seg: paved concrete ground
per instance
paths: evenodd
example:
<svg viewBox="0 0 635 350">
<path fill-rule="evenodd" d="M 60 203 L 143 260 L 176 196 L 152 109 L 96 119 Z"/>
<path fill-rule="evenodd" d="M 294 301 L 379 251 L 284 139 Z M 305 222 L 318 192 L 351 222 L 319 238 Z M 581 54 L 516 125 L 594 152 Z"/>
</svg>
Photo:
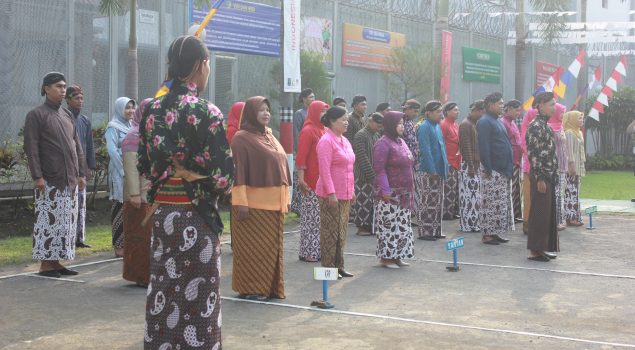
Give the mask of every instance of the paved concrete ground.
<svg viewBox="0 0 635 350">
<path fill-rule="evenodd" d="M 452 256 L 444 250 L 444 242 L 415 241 L 416 257 L 411 267 L 394 270 L 379 267 L 374 255 L 376 243 L 375 238 L 354 236 L 352 227 L 346 249 L 346 266 L 356 277 L 331 283 L 331 301 L 337 306 L 334 312 L 314 311 L 307 306 L 321 295 L 320 282 L 311 280 L 313 264 L 300 262 L 297 258 L 298 232 L 287 233 L 285 240 L 286 299 L 279 304 L 261 304 L 235 300 L 231 287 L 232 254 L 228 246 L 224 246 L 222 255 L 223 343 L 225 349 L 592 349 L 635 348 L 635 273 L 633 232 L 635 217 L 599 216 L 593 220 L 598 229 L 570 228 L 561 233 L 561 252 L 558 258 L 546 264 L 526 260 L 525 237 L 519 228 L 509 235 L 511 242 L 500 246 L 481 245 L 478 234 L 465 234 L 465 247 L 459 252 L 460 261 L 466 263 L 458 273 L 445 272 L 445 267 Z M 70 281 L 45 279 L 25 275 L 0 279 L 0 349 L 142 349 L 145 291 L 120 279 L 121 262 L 117 260 L 76 267 L 81 273 Z M 1 268 L 0 277 L 31 270 L 37 266 Z M 74 263 L 87 263 L 110 259 L 111 254 L 102 254 Z M 445 222 L 444 230 L 451 236 L 456 235 L 458 222 Z"/>
<path fill-rule="evenodd" d="M 581 206 L 582 210 L 589 207 L 594 206 L 598 206 L 598 211 L 602 212 L 625 213 L 635 213 L 635 203 L 628 200 L 609 200 L 587 199 L 581 199 Z"/>
</svg>

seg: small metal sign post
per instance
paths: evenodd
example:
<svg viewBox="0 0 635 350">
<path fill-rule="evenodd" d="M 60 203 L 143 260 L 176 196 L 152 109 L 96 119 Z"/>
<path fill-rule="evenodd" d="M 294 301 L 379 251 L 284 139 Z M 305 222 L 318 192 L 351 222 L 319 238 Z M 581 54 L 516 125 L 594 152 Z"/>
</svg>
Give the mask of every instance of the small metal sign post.
<svg viewBox="0 0 635 350">
<path fill-rule="evenodd" d="M 447 266 L 446 269 L 451 272 L 457 272 L 461 269 L 458 265 L 458 256 L 457 249 L 465 247 L 464 246 L 464 237 L 459 237 L 454 239 L 446 241 L 446 250 L 448 251 L 452 251 L 453 253 L 453 265 L 451 266 Z"/>
<path fill-rule="evenodd" d="M 593 213 L 597 212 L 597 206 L 592 206 L 585 209 L 585 214 L 589 215 L 589 225 L 587 228 L 588 230 L 592 230 L 596 228 L 593 227 L 592 218 Z"/>
<path fill-rule="evenodd" d="M 336 268 L 315 267 L 313 275 L 314 280 L 321 280 L 322 282 L 323 299 L 318 301 L 313 301 L 310 306 L 316 306 L 323 309 L 330 309 L 335 307 L 328 300 L 328 281 L 338 279 L 338 269 Z"/>
</svg>

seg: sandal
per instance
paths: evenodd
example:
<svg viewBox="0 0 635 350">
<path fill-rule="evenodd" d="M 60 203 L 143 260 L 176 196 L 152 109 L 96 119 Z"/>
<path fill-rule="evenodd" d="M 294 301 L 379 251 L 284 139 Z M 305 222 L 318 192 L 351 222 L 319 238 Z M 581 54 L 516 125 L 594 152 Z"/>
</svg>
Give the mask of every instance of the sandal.
<svg viewBox="0 0 635 350">
<path fill-rule="evenodd" d="M 243 295 L 245 294 L 240 294 L 238 297 L 238 298 L 247 300 L 256 301 L 268 301 L 269 299 L 268 297 L 261 295 L 251 294 Z"/>
</svg>

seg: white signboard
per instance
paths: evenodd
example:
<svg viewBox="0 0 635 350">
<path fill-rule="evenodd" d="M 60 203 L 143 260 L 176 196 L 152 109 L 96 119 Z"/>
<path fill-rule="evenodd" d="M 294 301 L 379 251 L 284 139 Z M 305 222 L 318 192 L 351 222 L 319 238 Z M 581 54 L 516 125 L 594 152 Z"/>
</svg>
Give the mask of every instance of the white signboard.
<svg viewBox="0 0 635 350">
<path fill-rule="evenodd" d="M 300 50 L 301 39 L 300 37 L 301 31 L 300 8 L 301 0 L 284 0 L 283 10 L 284 24 L 284 40 L 283 44 L 284 60 L 284 92 L 293 92 L 297 93 L 301 92 Z"/>
<path fill-rule="evenodd" d="M 338 269 L 336 268 L 314 267 L 314 280 L 337 280 L 338 278 Z"/>
</svg>

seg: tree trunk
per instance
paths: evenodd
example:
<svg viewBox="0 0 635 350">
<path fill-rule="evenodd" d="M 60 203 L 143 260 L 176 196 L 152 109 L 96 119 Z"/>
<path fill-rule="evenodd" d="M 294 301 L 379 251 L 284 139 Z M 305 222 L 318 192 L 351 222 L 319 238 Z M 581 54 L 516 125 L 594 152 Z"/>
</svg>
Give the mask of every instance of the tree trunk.
<svg viewBox="0 0 635 350">
<path fill-rule="evenodd" d="M 588 81 L 588 55 L 587 53 L 586 63 L 582 68 L 577 79 L 577 84 L 578 96 L 580 96 L 580 102 L 578 103 L 577 110 L 585 112 L 586 103 L 585 98 L 589 91 L 587 91 Z M 580 11 L 581 15 L 580 20 L 583 23 L 585 23 L 583 31 L 587 30 L 586 24 L 587 18 L 587 0 L 581 0 L 581 6 Z M 587 52 L 587 43 L 579 44 L 579 49 Z M 586 91 L 585 96 L 581 95 Z"/>
<path fill-rule="evenodd" d="M 433 72 L 434 82 L 433 96 L 440 100 L 440 83 L 441 61 L 441 45 L 442 31 L 449 29 L 448 19 L 449 9 L 449 0 L 437 0 L 437 14 L 435 24 L 435 34 L 433 40 L 433 56 L 435 64 L 435 68 Z"/>
<path fill-rule="evenodd" d="M 524 9 L 524 0 L 516 0 L 516 10 L 517 14 L 515 24 L 516 37 L 515 58 L 515 98 L 520 101 L 523 101 L 528 97 L 524 90 L 526 78 L 525 70 L 526 62 L 526 43 L 525 39 L 526 37 L 524 17 L 525 16 Z"/>
<path fill-rule="evenodd" d="M 138 67 L 137 44 L 136 22 L 137 18 L 137 0 L 130 0 L 130 26 L 129 41 L 127 67 L 126 88 L 126 96 L 138 102 Z"/>
</svg>

